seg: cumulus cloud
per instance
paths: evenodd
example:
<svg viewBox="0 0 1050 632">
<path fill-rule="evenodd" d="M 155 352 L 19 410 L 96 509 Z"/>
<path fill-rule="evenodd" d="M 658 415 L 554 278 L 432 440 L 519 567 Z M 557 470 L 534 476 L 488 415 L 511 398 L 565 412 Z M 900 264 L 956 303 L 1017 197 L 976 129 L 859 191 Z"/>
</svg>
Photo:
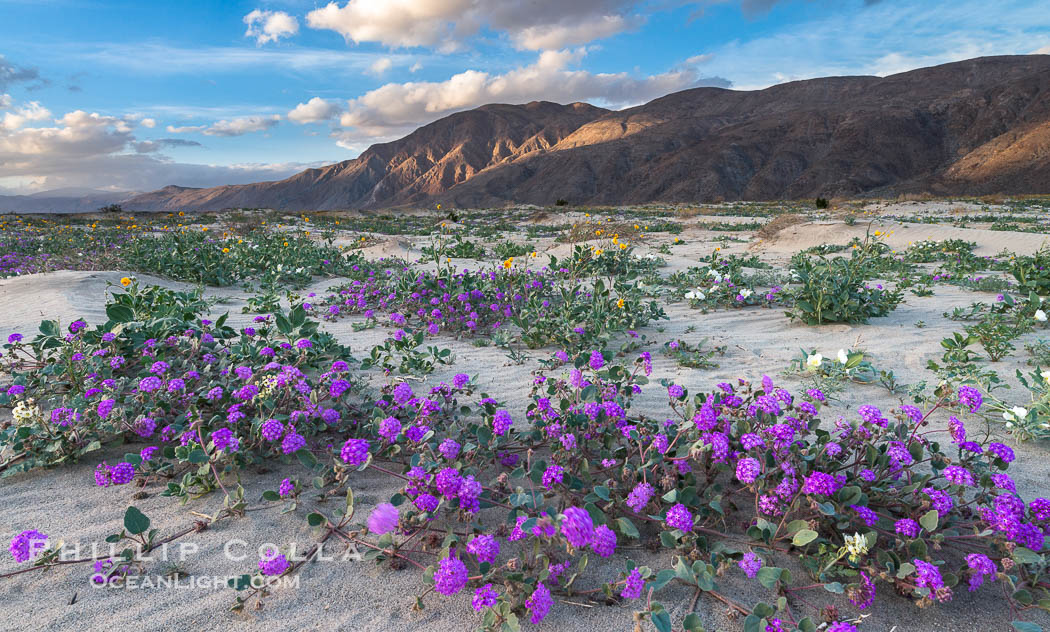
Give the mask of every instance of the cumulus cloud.
<svg viewBox="0 0 1050 632">
<path fill-rule="evenodd" d="M 4 109 L 9 107 L 13 102 L 12 97 L 8 94 L 4 93 L 0 93 L 0 109 Z"/>
<path fill-rule="evenodd" d="M 156 124 L 155 119 L 151 118 L 144 118 L 139 122 L 143 127 L 150 128 L 154 128 Z"/>
<path fill-rule="evenodd" d="M 307 14 L 306 22 L 311 28 L 333 30 L 352 42 L 377 42 L 392 47 L 437 46 L 446 51 L 459 48 L 464 38 L 475 34 L 486 27 L 506 34 L 518 48 L 533 50 L 550 50 L 586 43 L 638 27 L 645 20 L 637 10 L 650 3 L 634 0 L 533 0 L 527 3 L 516 0 L 348 0 L 342 5 L 334 1 Z"/>
<path fill-rule="evenodd" d="M 319 97 L 314 97 L 305 103 L 300 103 L 292 110 L 287 114 L 287 118 L 291 121 L 298 124 L 303 124 L 321 122 L 330 120 L 334 118 L 340 113 L 342 109 L 338 103 L 327 101 Z"/>
<path fill-rule="evenodd" d="M 210 125 L 186 126 L 178 126 L 168 125 L 166 129 L 170 133 L 180 134 L 185 133 L 201 133 L 208 136 L 229 137 L 241 136 L 249 133 L 267 130 L 277 125 L 281 119 L 280 115 L 275 114 L 270 116 L 250 116 L 218 121 Z"/>
<path fill-rule="evenodd" d="M 1030 54 L 1050 54 L 1050 45 L 1048 45 L 1035 50 Z"/>
<path fill-rule="evenodd" d="M 12 112 L 6 112 L 0 122 L 0 128 L 10 131 L 16 130 L 20 128 L 28 122 L 40 121 L 45 120 L 51 117 L 50 111 L 39 104 L 39 102 L 34 101 L 28 103 Z M 10 105 L 10 98 L 7 103 Z"/>
<path fill-rule="evenodd" d="M 76 110 L 55 118 L 36 102 L 24 104 L 12 114 L 24 118 L 17 126 L 0 125 L 0 186 L 14 186 L 23 192 L 69 187 L 83 187 L 134 190 L 153 190 L 169 184 L 192 186 L 210 186 L 251 182 L 285 177 L 315 164 L 292 163 L 276 164 L 244 164 L 223 166 L 179 163 L 160 153 L 164 148 L 200 146 L 196 141 L 177 138 L 138 140 L 134 133 L 140 118 L 133 115 L 118 117 Z"/>
<path fill-rule="evenodd" d="M 256 9 L 244 16 L 243 21 L 247 26 L 245 36 L 256 40 L 257 45 L 262 45 L 269 42 L 276 42 L 280 39 L 289 37 L 298 33 L 299 26 L 296 18 L 282 11 L 265 11 Z"/>
<path fill-rule="evenodd" d="M 569 68 L 587 54 L 582 49 L 542 52 L 535 63 L 498 75 L 470 69 L 439 82 L 389 83 L 350 101 L 340 120 L 342 126 L 357 131 L 339 135 L 341 146 L 353 145 L 363 137 L 388 137 L 394 133 L 407 131 L 453 112 L 491 103 L 519 103 L 537 100 L 547 100 L 564 103 L 586 100 L 615 107 L 637 104 L 668 93 L 699 85 L 728 85 L 728 81 L 718 78 L 701 78 L 695 68 L 687 67 L 656 75 L 636 77 L 623 73 L 597 73 Z"/>
</svg>

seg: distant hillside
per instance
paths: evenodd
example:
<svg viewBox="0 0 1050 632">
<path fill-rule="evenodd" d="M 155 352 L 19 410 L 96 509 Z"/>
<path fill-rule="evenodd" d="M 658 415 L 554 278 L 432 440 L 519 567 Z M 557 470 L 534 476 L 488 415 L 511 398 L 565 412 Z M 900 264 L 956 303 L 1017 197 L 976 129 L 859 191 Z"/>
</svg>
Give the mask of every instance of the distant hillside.
<svg viewBox="0 0 1050 632">
<path fill-rule="evenodd" d="M 523 105 L 488 105 L 440 119 L 399 140 L 370 147 L 356 159 L 305 171 L 281 181 L 198 189 L 170 187 L 130 198 L 124 207 L 139 210 L 215 210 L 232 207 L 262 207 L 293 210 L 347 209 L 429 205 L 440 202 L 469 208 L 516 203 L 553 204 L 559 197 L 575 204 L 631 204 L 655 201 L 682 202 L 743 199 L 753 200 L 929 191 L 941 195 L 1050 192 L 1050 55 L 978 58 L 884 77 L 831 77 L 783 84 L 752 92 L 703 87 L 671 94 L 637 107 L 615 112 L 580 103 L 562 105 L 539 101 Z"/>
<path fill-rule="evenodd" d="M 57 213 L 90 212 L 111 204 L 119 204 L 138 193 L 134 192 L 113 192 L 81 188 L 65 188 L 28 195 L 0 195 L 0 213 Z"/>
</svg>

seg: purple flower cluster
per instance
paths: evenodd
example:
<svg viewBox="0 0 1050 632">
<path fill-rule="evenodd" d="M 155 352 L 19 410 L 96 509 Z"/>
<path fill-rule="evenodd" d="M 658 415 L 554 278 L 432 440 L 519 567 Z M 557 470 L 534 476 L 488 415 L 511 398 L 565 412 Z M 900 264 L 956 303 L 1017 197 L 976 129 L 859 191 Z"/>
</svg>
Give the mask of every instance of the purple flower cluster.
<svg viewBox="0 0 1050 632">
<path fill-rule="evenodd" d="M 443 559 L 439 561 L 438 568 L 434 574 L 435 590 L 439 593 L 448 596 L 456 594 L 464 588 L 468 580 L 469 573 L 466 566 L 461 560 L 454 556 L 454 552 L 450 552 L 449 557 Z"/>
<path fill-rule="evenodd" d="M 48 536 L 36 530 L 25 530 L 15 536 L 12 539 L 9 546 L 9 551 L 17 563 L 23 563 L 32 559 L 39 555 L 46 547 Z"/>
<path fill-rule="evenodd" d="M 399 520 L 399 513 L 396 507 L 390 503 L 379 503 L 373 510 L 369 516 L 367 523 L 370 532 L 381 535 L 393 531 L 397 527 Z"/>
<path fill-rule="evenodd" d="M 737 564 L 749 578 L 754 578 L 763 565 L 762 559 L 752 552 L 747 552 Z"/>
<path fill-rule="evenodd" d="M 561 524 L 561 531 L 567 542 L 572 546 L 580 548 L 590 545 L 594 541 L 596 534 L 591 516 L 586 510 L 576 507 L 568 507 L 564 513 L 564 518 Z"/>
<path fill-rule="evenodd" d="M 283 574 L 291 566 L 284 555 L 278 553 L 274 548 L 269 548 L 263 554 L 258 564 L 258 566 L 263 576 L 277 576 Z"/>
</svg>

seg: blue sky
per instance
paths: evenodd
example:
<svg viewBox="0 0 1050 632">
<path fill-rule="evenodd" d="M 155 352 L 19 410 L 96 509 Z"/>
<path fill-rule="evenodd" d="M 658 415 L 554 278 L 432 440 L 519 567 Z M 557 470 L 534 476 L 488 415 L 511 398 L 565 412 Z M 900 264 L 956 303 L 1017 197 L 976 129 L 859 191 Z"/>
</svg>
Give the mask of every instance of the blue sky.
<svg viewBox="0 0 1050 632">
<path fill-rule="evenodd" d="M 73 0 L 0 0 L 0 193 L 23 193 L 66 187 L 150 190 L 169 184 L 201 186 L 282 178 L 305 167 L 353 158 L 372 143 L 390 140 L 450 113 L 490 102 L 585 101 L 615 109 L 641 103 L 666 93 L 701 85 L 754 90 L 790 80 L 842 74 L 886 74 L 984 55 L 1050 53 L 1050 15 L 1045 2 L 1020 0 L 928 2 L 879 0 L 341 0 L 337 2 L 93 2 Z"/>
</svg>

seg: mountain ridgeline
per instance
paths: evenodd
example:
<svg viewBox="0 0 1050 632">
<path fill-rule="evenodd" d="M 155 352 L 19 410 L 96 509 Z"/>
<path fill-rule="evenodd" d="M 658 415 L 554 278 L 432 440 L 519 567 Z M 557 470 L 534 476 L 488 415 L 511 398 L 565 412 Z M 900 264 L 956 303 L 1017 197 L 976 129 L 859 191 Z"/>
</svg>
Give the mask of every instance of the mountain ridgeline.
<svg viewBox="0 0 1050 632">
<path fill-rule="evenodd" d="M 703 87 L 678 92 L 626 110 L 611 111 L 583 103 L 534 102 L 523 105 L 492 104 L 453 114 L 420 128 L 400 140 L 372 146 L 355 159 L 302 172 L 280 181 L 199 189 L 172 186 L 126 199 L 124 209 L 162 211 L 258 207 L 291 210 L 364 209 L 431 206 L 438 203 L 473 208 L 520 203 L 548 205 L 562 198 L 573 204 L 624 204 L 781 199 L 840 196 L 877 196 L 924 192 L 940 195 L 1050 193 L 1050 55 L 1029 55 L 979 58 L 882 77 L 865 76 L 831 77 L 787 83 L 752 92 Z"/>
</svg>

